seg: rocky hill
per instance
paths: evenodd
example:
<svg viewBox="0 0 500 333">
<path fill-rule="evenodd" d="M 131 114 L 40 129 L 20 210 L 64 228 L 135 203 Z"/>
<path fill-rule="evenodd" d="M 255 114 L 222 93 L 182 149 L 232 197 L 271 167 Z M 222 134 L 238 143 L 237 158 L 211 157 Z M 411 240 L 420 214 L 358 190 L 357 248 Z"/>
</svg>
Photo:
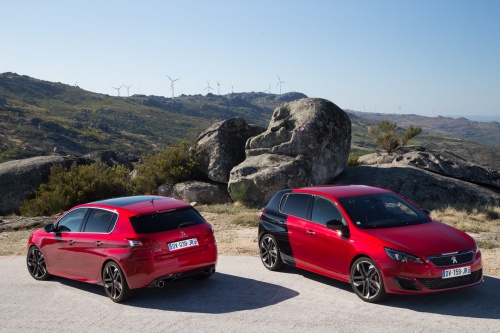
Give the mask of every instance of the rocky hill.
<svg viewBox="0 0 500 333">
<path fill-rule="evenodd" d="M 147 152 L 155 152 L 184 138 L 193 139 L 210 125 L 218 121 L 238 116 L 255 125 L 267 127 L 274 109 L 280 104 L 308 97 L 300 93 L 290 93 L 279 95 L 253 92 L 222 95 L 184 95 L 174 98 L 156 96 L 136 95 L 129 97 L 117 97 L 89 92 L 75 86 L 45 81 L 12 73 L 2 73 L 0 77 L 0 162 L 24 158 L 54 154 L 61 155 L 69 154 L 76 155 L 104 149 L 140 155 Z M 442 117 L 434 118 L 410 115 L 395 115 L 373 114 L 347 110 L 352 123 L 352 150 L 360 155 L 376 151 L 366 128 L 383 119 L 395 120 L 402 129 L 411 124 L 422 126 L 424 133 L 410 142 L 434 149 L 451 151 L 466 159 L 473 159 L 477 163 L 490 168 L 500 169 L 500 123 L 482 123 Z"/>
</svg>

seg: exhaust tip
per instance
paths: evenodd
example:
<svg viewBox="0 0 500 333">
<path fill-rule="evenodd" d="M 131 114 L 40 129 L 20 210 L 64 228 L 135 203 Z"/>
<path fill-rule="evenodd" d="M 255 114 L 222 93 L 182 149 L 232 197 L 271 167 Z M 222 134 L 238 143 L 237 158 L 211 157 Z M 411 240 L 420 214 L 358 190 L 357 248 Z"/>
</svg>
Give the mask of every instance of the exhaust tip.
<svg viewBox="0 0 500 333">
<path fill-rule="evenodd" d="M 213 267 L 209 270 L 210 274 L 214 274 L 216 270 L 215 267 Z"/>
<path fill-rule="evenodd" d="M 157 287 L 162 288 L 165 286 L 165 282 L 162 280 L 160 280 L 159 282 L 158 280 Z"/>
</svg>

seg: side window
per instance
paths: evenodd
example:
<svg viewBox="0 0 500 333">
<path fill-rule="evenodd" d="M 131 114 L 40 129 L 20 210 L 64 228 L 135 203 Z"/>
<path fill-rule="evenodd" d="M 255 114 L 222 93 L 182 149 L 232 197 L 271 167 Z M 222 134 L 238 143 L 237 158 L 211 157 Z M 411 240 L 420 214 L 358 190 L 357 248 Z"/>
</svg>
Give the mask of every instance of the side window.
<svg viewBox="0 0 500 333">
<path fill-rule="evenodd" d="M 322 197 L 317 196 L 314 198 L 314 202 L 312 210 L 312 215 L 311 220 L 319 224 L 325 225 L 327 221 L 336 219 L 342 221 L 343 221 L 342 215 L 336 206 L 333 202 L 327 199 Z"/>
<path fill-rule="evenodd" d="M 287 198 L 283 198 L 281 208 L 283 213 L 297 217 L 307 219 L 307 211 L 311 195 L 305 194 L 297 194 L 291 193 L 287 195 Z"/>
<path fill-rule="evenodd" d="M 114 219 L 115 214 L 109 211 L 98 209 L 92 209 L 90 214 L 85 225 L 84 232 L 91 233 L 107 233 L 109 229 L 110 224 Z"/>
<path fill-rule="evenodd" d="M 60 232 L 75 232 L 79 231 L 85 216 L 88 210 L 87 208 L 79 208 L 81 209 L 76 209 L 68 213 L 59 220 L 57 224 L 57 230 Z"/>
</svg>

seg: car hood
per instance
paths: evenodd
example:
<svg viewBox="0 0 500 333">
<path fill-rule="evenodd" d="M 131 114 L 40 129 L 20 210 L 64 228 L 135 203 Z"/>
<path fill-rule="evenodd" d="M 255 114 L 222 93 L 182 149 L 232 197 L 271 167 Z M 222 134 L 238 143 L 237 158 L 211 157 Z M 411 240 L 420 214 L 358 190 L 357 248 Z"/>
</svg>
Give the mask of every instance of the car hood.
<svg viewBox="0 0 500 333">
<path fill-rule="evenodd" d="M 426 256 L 468 250 L 474 250 L 475 246 L 474 240 L 464 232 L 440 222 L 436 221 L 415 225 L 390 228 L 385 228 L 366 230 L 362 230 L 376 239 L 373 239 L 381 245 L 385 246 L 419 256 Z"/>
</svg>

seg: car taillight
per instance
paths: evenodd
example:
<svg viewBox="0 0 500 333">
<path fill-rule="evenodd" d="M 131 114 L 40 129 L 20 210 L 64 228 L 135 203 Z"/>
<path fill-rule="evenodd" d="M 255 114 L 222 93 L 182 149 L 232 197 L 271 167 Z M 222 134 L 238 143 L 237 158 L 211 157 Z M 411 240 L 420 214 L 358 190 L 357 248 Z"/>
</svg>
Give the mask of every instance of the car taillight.
<svg viewBox="0 0 500 333">
<path fill-rule="evenodd" d="M 266 210 L 262 210 L 259 215 L 259 220 L 262 221 L 262 217 L 266 212 Z"/>
<path fill-rule="evenodd" d="M 214 235 L 214 231 L 212 225 L 210 225 L 210 227 L 206 230 L 205 235 L 208 238 Z"/>
<path fill-rule="evenodd" d="M 128 249 L 150 249 L 153 251 L 158 250 L 160 249 L 160 245 L 156 240 L 146 239 L 125 239 L 129 242 L 129 246 Z"/>
</svg>

